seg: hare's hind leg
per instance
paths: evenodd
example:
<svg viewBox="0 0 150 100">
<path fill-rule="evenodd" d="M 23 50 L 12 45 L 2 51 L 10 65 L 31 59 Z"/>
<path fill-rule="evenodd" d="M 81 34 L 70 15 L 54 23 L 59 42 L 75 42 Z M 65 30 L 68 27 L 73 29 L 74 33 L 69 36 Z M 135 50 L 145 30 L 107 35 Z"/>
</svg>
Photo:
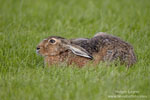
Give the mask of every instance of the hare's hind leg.
<svg viewBox="0 0 150 100">
<path fill-rule="evenodd" d="M 93 55 L 94 59 L 94 64 L 97 64 L 101 62 L 102 61 L 106 61 L 104 59 L 107 53 L 107 48 L 101 48 L 99 52 L 98 53 L 94 53 Z"/>
<path fill-rule="evenodd" d="M 117 51 L 118 50 L 114 48 L 110 46 L 111 47 L 107 47 L 101 48 L 99 52 L 97 53 L 95 53 L 94 58 L 94 63 L 97 64 L 101 61 L 108 63 L 109 66 L 111 62 L 112 64 L 114 62 L 116 66 L 119 59 L 120 61 L 120 57 L 118 56 L 121 56 L 121 53 Z"/>
</svg>

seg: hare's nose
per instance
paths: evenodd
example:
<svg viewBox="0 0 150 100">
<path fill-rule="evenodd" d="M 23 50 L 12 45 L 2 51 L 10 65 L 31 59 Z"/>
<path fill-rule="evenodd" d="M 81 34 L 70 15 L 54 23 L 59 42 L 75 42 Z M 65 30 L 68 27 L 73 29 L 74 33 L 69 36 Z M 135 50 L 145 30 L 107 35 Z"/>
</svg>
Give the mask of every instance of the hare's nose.
<svg viewBox="0 0 150 100">
<path fill-rule="evenodd" d="M 35 49 L 39 50 L 41 48 L 38 47 Z"/>
</svg>

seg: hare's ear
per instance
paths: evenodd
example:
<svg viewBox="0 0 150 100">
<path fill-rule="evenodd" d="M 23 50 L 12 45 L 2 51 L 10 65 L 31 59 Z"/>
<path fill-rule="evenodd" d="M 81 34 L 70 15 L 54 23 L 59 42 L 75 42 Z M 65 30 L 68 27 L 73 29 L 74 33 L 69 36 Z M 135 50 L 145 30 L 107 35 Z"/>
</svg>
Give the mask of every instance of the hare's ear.
<svg viewBox="0 0 150 100">
<path fill-rule="evenodd" d="M 67 45 L 68 49 L 69 49 L 76 55 L 84 57 L 91 59 L 93 59 L 93 57 L 83 48 L 79 46 L 75 45 Z"/>
</svg>

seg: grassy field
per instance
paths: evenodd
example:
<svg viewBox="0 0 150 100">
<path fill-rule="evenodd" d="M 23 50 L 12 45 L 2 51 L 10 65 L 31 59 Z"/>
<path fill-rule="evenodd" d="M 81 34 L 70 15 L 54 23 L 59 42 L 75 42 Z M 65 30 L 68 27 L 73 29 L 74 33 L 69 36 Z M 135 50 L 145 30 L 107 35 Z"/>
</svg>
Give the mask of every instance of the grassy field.
<svg viewBox="0 0 150 100">
<path fill-rule="evenodd" d="M 0 0 L 0 100 L 103 100 L 114 99 L 110 96 L 118 96 L 118 100 L 133 100 L 150 99 L 150 0 Z M 43 58 L 37 55 L 35 51 L 38 43 L 43 39 L 51 35 L 56 35 L 68 38 L 86 37 L 90 38 L 97 32 L 106 32 L 117 36 L 133 45 L 138 61 L 134 66 L 127 71 L 124 66 L 117 66 L 107 67 L 102 64 L 95 66 L 87 66 L 80 69 L 75 67 L 59 66 L 54 66 L 50 68 L 44 68 Z"/>
</svg>

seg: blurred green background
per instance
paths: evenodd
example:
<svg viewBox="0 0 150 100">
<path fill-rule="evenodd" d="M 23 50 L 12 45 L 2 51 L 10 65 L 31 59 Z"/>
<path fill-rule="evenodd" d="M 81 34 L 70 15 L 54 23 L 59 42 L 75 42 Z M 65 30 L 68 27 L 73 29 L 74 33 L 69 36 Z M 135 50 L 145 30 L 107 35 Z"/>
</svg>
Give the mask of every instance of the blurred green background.
<svg viewBox="0 0 150 100">
<path fill-rule="evenodd" d="M 108 96 L 114 96 L 119 95 L 123 96 L 128 95 L 133 95 L 138 97 L 129 97 L 133 100 L 140 99 L 149 99 L 150 87 L 150 42 L 149 44 L 150 36 L 150 0 L 0 0 L 0 100 L 100 100 L 100 99 L 104 100 L 113 99 Z M 44 65 L 43 58 L 37 55 L 35 51 L 38 43 L 43 39 L 49 36 L 54 35 L 70 38 L 86 37 L 89 38 L 98 32 L 105 32 L 117 36 L 133 45 L 138 61 L 134 66 L 127 71 L 125 67 L 126 66 L 108 67 L 102 64 L 95 66 L 87 66 L 80 69 L 75 67 L 61 66 L 54 66 L 50 68 L 43 68 Z M 138 91 L 139 93 L 118 93 L 115 91 Z M 127 100 L 128 98 L 121 97 L 120 100 Z"/>
</svg>

